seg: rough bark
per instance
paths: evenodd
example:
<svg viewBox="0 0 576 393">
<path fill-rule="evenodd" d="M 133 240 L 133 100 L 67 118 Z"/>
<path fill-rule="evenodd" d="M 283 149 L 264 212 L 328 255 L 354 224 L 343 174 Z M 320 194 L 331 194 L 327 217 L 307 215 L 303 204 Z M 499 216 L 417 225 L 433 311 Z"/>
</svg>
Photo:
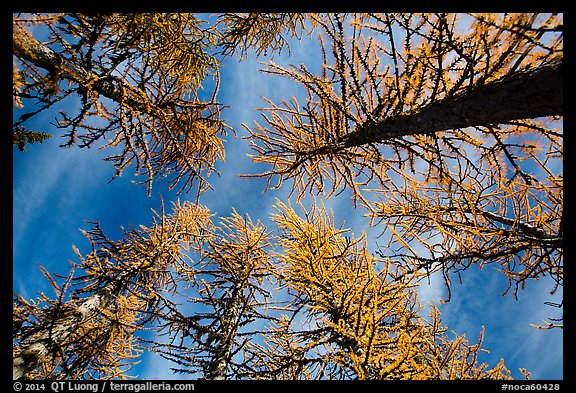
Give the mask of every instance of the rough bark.
<svg viewBox="0 0 576 393">
<path fill-rule="evenodd" d="M 68 336 L 83 322 L 89 320 L 97 315 L 101 309 L 105 307 L 109 303 L 120 284 L 120 280 L 115 280 L 110 282 L 94 294 L 88 297 L 72 312 L 54 321 L 38 339 L 23 349 L 19 355 L 13 359 L 13 380 L 25 379 L 27 373 L 34 369 L 41 363 L 42 359 L 49 357 L 55 348 L 60 348 Z"/>
<path fill-rule="evenodd" d="M 543 117 L 563 114 L 563 65 L 562 60 L 527 71 L 517 72 L 483 85 L 478 85 L 460 94 L 437 101 L 426 106 L 415 112 L 387 118 L 376 124 L 364 124 L 348 135 L 344 143 L 344 147 L 352 147 L 381 142 L 394 138 L 418 134 L 430 134 L 441 131 L 476 126 L 485 126 L 505 123 L 514 120 Z"/>
<path fill-rule="evenodd" d="M 218 345 L 215 349 L 213 358 L 207 373 L 207 379 L 214 380 L 227 380 L 227 375 L 228 365 L 238 329 L 238 324 L 242 314 L 242 309 L 245 303 L 243 294 L 245 286 L 241 282 L 236 284 L 228 307 L 224 313 L 224 322 L 222 327 L 224 331 L 220 334 L 222 338 Z"/>
<path fill-rule="evenodd" d="M 100 77 L 74 61 L 66 58 L 31 36 L 28 32 L 17 25 L 14 25 L 13 50 L 14 55 L 54 74 L 74 82 L 83 87 L 90 88 L 99 94 L 116 102 L 121 103 L 141 112 L 152 115 L 156 112 L 149 101 L 142 94 L 138 94 L 132 86 L 121 80 L 112 76 Z"/>
</svg>

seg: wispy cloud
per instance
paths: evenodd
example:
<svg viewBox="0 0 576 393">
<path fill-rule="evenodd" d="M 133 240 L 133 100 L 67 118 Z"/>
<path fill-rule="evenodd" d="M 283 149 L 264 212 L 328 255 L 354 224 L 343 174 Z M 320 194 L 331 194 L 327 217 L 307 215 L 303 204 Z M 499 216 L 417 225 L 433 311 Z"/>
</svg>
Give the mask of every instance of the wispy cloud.
<svg viewBox="0 0 576 393">
<path fill-rule="evenodd" d="M 43 287 L 42 282 L 46 284 L 44 279 L 29 273 L 32 265 L 40 263 L 60 272 L 68 267 L 61 266 L 74 254 L 70 248 L 71 243 L 82 237 L 78 230 L 85 216 L 87 205 L 82 206 L 78 199 L 87 196 L 82 192 L 96 186 L 92 183 L 104 172 L 100 157 L 96 157 L 78 149 L 60 149 L 58 137 L 54 137 L 39 146 L 30 146 L 27 152 L 14 152 L 13 215 L 13 253 L 14 275 L 22 285 L 37 289 Z"/>
<path fill-rule="evenodd" d="M 518 369 L 524 367 L 533 372 L 532 378 L 562 379 L 562 332 L 558 329 L 551 331 L 543 331 L 531 327 L 530 323 L 539 323 L 548 317 L 550 309 L 542 304 L 550 299 L 550 280 L 540 280 L 529 283 L 525 291 L 520 292 L 517 300 L 510 294 L 501 296 L 508 283 L 503 274 L 493 269 L 485 269 L 480 271 L 473 265 L 462 277 L 462 285 L 453 279 L 451 302 L 439 306 L 443 320 L 456 334 L 465 334 L 471 342 L 477 340 L 481 327 L 486 327 L 483 347 L 491 352 L 480 356 L 482 361 L 494 366 L 502 357 L 515 378 L 523 378 Z M 547 359 L 546 364 L 541 361 Z"/>
<path fill-rule="evenodd" d="M 150 207 L 159 210 L 157 192 L 162 192 L 165 202 L 177 198 L 157 181 L 151 198 L 146 197 L 144 187 L 131 184 L 128 174 L 108 184 L 114 168 L 102 159 L 106 152 L 96 150 L 60 149 L 57 136 L 41 145 L 31 146 L 26 153 L 14 152 L 14 210 L 13 237 L 15 290 L 27 296 L 48 288 L 47 282 L 35 269 L 35 263 L 42 263 L 51 271 L 66 273 L 69 267 L 65 261 L 76 258 L 71 249 L 72 242 L 83 248 L 87 244 L 78 229 L 85 226 L 84 219 L 100 220 L 108 234 L 114 239 L 120 236 L 120 226 L 148 224 L 151 216 Z M 443 322 L 458 334 L 465 334 L 472 343 L 477 339 L 482 326 L 486 326 L 484 346 L 492 352 L 483 356 L 484 361 L 494 366 L 502 356 L 516 377 L 520 377 L 518 367 L 526 367 L 537 378 L 562 378 L 562 331 L 539 331 L 529 326 L 553 315 L 554 310 L 542 305 L 549 297 L 550 282 L 545 280 L 529 283 L 516 301 L 511 295 L 501 296 L 506 284 L 504 275 L 491 269 L 479 270 L 474 266 L 462 274 L 463 284 L 453 280 L 451 302 L 439 305 Z M 288 79 L 260 73 L 262 65 L 251 55 L 240 63 L 234 59 L 224 62 L 219 102 L 229 106 L 222 115 L 237 132 L 238 140 L 230 133 L 226 143 L 226 162 L 217 164 L 221 175 L 208 178 L 214 189 L 204 194 L 200 201 L 220 216 L 227 216 L 233 207 L 241 214 L 249 213 L 253 220 L 260 219 L 271 231 L 276 227 L 269 219 L 276 197 L 286 202 L 290 186 L 287 182 L 280 190 L 263 193 L 266 179 L 240 178 L 238 174 L 258 173 L 264 168 L 251 161 L 247 154 L 252 153 L 242 123 L 252 127 L 261 114 L 254 109 L 265 105 L 262 95 L 278 103 L 295 95 L 300 103 L 305 103 L 301 89 L 295 89 L 296 84 Z M 368 228 L 362 209 L 353 209 L 350 192 L 346 192 L 325 201 L 326 208 L 333 211 L 337 226 L 342 222 L 358 236 L 365 229 L 369 245 L 374 252 L 387 239 L 377 237 L 383 228 Z M 292 45 L 290 58 L 286 53 L 273 59 L 283 66 L 304 63 L 312 73 L 321 68 L 317 41 L 305 39 Z M 179 379 L 187 376 L 172 373 L 170 369 L 174 364 L 156 354 L 145 353 L 135 371 L 143 379 Z M 441 274 L 434 274 L 421 282 L 419 297 L 421 304 L 446 298 L 446 289 Z"/>
</svg>

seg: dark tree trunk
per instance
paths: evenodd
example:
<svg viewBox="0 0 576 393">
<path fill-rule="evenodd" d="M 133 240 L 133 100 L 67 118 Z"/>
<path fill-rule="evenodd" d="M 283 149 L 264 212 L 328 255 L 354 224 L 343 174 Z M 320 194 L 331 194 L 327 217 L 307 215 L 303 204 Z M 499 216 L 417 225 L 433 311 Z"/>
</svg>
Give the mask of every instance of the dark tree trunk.
<svg viewBox="0 0 576 393">
<path fill-rule="evenodd" d="M 483 85 L 476 86 L 463 93 L 437 101 L 422 108 L 418 112 L 403 114 L 387 118 L 376 124 L 364 124 L 348 135 L 344 143 L 345 147 L 360 146 L 369 143 L 376 143 L 399 137 L 420 134 L 429 134 L 450 129 L 501 124 L 514 120 L 533 118 L 563 114 L 563 62 L 559 61 L 554 63 L 526 71 L 517 72 Z"/>
</svg>

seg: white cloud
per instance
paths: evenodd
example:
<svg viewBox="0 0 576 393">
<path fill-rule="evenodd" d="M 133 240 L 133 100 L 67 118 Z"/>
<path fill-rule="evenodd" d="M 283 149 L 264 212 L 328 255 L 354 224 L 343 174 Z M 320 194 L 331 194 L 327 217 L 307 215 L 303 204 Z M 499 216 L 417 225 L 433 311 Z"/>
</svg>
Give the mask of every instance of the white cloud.
<svg viewBox="0 0 576 393">
<path fill-rule="evenodd" d="M 441 300 L 446 298 L 447 292 L 446 286 L 441 272 L 435 272 L 424 278 L 420 282 L 420 286 L 418 289 L 418 296 L 419 302 L 423 305 L 430 303 L 437 303 Z"/>
<path fill-rule="evenodd" d="M 34 267 L 37 262 L 49 262 L 61 272 L 68 268 L 65 263 L 71 253 L 71 232 L 80 239 L 78 228 L 82 226 L 82 219 L 97 219 L 117 213 L 111 202 L 101 195 L 123 189 L 122 199 L 125 203 L 146 192 L 143 186 L 121 188 L 128 180 L 119 179 L 111 185 L 106 184 L 113 172 L 112 164 L 100 160 L 105 152 L 83 149 L 60 149 L 57 136 L 41 145 L 30 147 L 27 153 L 14 152 L 14 263 L 23 265 L 15 267 L 15 289 L 27 294 L 38 289 L 45 280 Z M 463 273 L 463 286 L 454 279 L 451 302 L 440 306 L 443 321 L 458 334 L 466 334 L 471 341 L 476 341 L 482 325 L 486 326 L 485 346 L 492 351 L 488 358 L 493 365 L 501 357 L 516 368 L 522 366 L 534 371 L 534 377 L 556 375 L 562 363 L 562 337 L 559 331 L 541 331 L 529 327 L 529 323 L 539 323 L 549 315 L 543 302 L 549 299 L 545 280 L 528 286 L 516 302 L 510 295 L 502 298 L 502 276 L 495 276 L 493 271 L 470 269 Z M 240 139 L 247 134 L 240 124 L 244 123 L 252 128 L 254 119 L 260 121 L 260 113 L 254 110 L 264 105 L 260 97 L 265 96 L 277 103 L 296 95 L 300 103 L 305 102 L 297 85 L 286 78 L 262 74 L 259 70 L 263 66 L 252 56 L 241 62 L 227 61 L 222 72 L 220 103 L 231 106 L 222 113 L 239 135 L 237 141 L 230 133 L 226 147 L 226 162 L 218 165 L 221 175 L 208 178 L 215 189 L 201 196 L 201 202 L 220 215 L 226 215 L 233 206 L 240 214 L 249 213 L 254 220 L 259 219 L 271 230 L 276 228 L 269 220 L 275 197 L 286 202 L 290 184 L 286 184 L 279 190 L 262 193 L 265 180 L 239 178 L 238 173 L 254 173 L 261 169 L 245 155 L 251 152 L 248 141 Z M 345 227 L 351 228 L 356 236 L 366 229 L 370 248 L 376 249 L 376 241 L 385 245 L 385 238 L 376 240 L 381 228 L 367 228 L 362 209 L 354 210 L 348 191 L 325 202 L 326 208 L 334 211 L 336 226 L 346 219 Z M 291 45 L 291 56 L 276 56 L 275 61 L 284 65 L 305 63 L 310 71 L 321 62 L 316 41 L 305 38 L 301 43 Z M 171 372 L 173 363 L 151 352 L 142 356 L 140 379 L 177 379 L 185 377 Z M 419 295 L 420 303 L 433 302 L 446 297 L 446 290 L 441 274 L 431 274 L 430 281 L 422 280 Z M 141 210 L 142 222 L 133 222 L 134 225 L 149 223 L 150 213 L 148 207 Z M 116 220 L 127 226 L 127 219 L 123 213 Z M 164 196 L 168 206 L 168 195 Z"/>
<path fill-rule="evenodd" d="M 472 344 L 477 340 L 481 327 L 485 326 L 485 335 L 482 347 L 489 350 L 490 354 L 481 354 L 480 360 L 494 366 L 502 357 L 515 378 L 523 378 L 518 369 L 524 367 L 533 372 L 533 378 L 562 378 L 562 333 L 558 328 L 554 331 L 542 331 L 530 327 L 530 323 L 538 323 L 550 315 L 551 310 L 542 303 L 550 300 L 550 280 L 542 279 L 528 283 L 525 290 L 519 292 L 518 301 L 511 294 L 501 295 L 507 283 L 503 274 L 493 269 L 478 270 L 474 265 L 462 274 L 462 284 L 454 280 L 451 288 L 452 296 L 450 302 L 439 306 L 442 320 L 452 330 L 459 334 L 464 334 Z"/>
<path fill-rule="evenodd" d="M 47 287 L 47 283 L 36 267 L 36 263 L 47 266 L 50 272 L 57 268 L 58 273 L 66 273 L 69 266 L 62 266 L 73 255 L 71 243 L 82 236 L 77 229 L 83 225 L 82 211 L 79 211 L 77 200 L 86 195 L 82 193 L 102 172 L 98 168 L 102 166 L 101 158 L 92 154 L 90 158 L 86 151 L 80 151 L 76 148 L 64 149 L 57 147 L 60 142 L 56 136 L 39 146 L 32 146 L 25 152 L 14 152 L 13 215 L 13 261 L 15 278 L 26 271 L 26 280 L 20 279 L 21 285 L 18 289 L 23 290 L 25 286 L 29 286 L 29 292 Z"/>
</svg>

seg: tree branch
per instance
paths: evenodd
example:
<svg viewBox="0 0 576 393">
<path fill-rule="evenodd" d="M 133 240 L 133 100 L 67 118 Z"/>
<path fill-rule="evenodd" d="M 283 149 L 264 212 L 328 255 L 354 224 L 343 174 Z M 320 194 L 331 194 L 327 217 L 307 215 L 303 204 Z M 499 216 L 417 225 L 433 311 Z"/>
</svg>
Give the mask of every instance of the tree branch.
<svg viewBox="0 0 576 393">
<path fill-rule="evenodd" d="M 124 82 L 111 76 L 107 76 L 102 78 L 86 69 L 72 60 L 67 59 L 47 46 L 35 39 L 27 31 L 17 24 L 14 24 L 14 28 L 13 51 L 14 55 L 52 73 L 61 75 L 65 78 L 77 83 L 81 86 L 86 87 L 90 86 L 97 93 L 118 103 L 123 103 L 137 110 L 148 114 L 153 115 L 153 111 L 150 107 L 150 102 L 138 96 L 133 87 L 128 85 Z"/>
</svg>

